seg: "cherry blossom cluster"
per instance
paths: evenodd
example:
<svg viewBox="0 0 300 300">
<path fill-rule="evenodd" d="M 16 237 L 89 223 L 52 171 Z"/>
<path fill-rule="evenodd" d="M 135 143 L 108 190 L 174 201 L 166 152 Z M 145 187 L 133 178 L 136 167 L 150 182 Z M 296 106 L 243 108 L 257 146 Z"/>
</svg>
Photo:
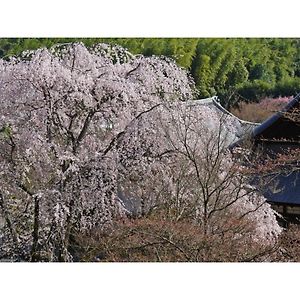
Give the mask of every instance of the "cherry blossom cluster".
<svg viewBox="0 0 300 300">
<path fill-rule="evenodd" d="M 64 261 L 73 260 L 70 244 L 78 232 L 83 233 L 99 228 L 104 229 L 112 225 L 115 220 L 134 214 L 145 214 L 162 204 L 169 205 L 177 218 L 190 217 L 209 233 L 217 231 L 226 220 L 226 216 L 233 213 L 249 217 L 257 228 L 256 238 L 268 239 L 280 232 L 273 212 L 263 199 L 247 191 L 247 186 L 236 176 L 235 165 L 227 148 L 236 130 L 235 119 L 230 117 L 223 120 L 221 114 L 209 107 L 189 105 L 195 94 L 194 84 L 186 71 L 180 68 L 170 58 L 134 56 L 121 47 L 100 44 L 88 49 L 83 44 L 75 43 L 26 52 L 22 56 L 0 61 L 0 213 L 3 221 L 0 230 L 0 256 L 21 260 L 31 260 Z M 221 218 L 223 223 L 217 222 Z"/>
</svg>

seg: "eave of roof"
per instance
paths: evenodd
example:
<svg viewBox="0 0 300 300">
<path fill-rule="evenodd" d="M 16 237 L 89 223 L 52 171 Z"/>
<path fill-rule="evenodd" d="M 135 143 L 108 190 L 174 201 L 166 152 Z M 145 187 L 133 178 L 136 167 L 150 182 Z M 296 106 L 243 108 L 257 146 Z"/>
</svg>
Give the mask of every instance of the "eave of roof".
<svg viewBox="0 0 300 300">
<path fill-rule="evenodd" d="M 285 115 L 287 113 L 298 106 L 299 106 L 300 102 L 300 92 L 279 112 L 276 113 L 270 117 L 259 126 L 254 129 L 252 133 L 252 138 L 256 140 L 268 140 L 275 139 L 279 140 L 288 137 L 289 140 L 299 140 L 300 132 L 300 127 L 294 122 L 286 118 Z"/>
<path fill-rule="evenodd" d="M 247 121 L 240 119 L 227 110 L 221 105 L 217 96 L 212 96 L 214 97 L 203 99 L 195 100 L 191 100 L 186 102 L 188 106 L 205 105 L 212 106 L 221 113 L 233 119 L 239 124 L 238 128 L 235 128 L 235 139 L 234 139 L 230 142 L 229 147 L 231 149 L 238 145 L 239 143 L 250 136 L 252 135 L 253 129 L 260 125 L 260 123 L 256 123 Z"/>
</svg>

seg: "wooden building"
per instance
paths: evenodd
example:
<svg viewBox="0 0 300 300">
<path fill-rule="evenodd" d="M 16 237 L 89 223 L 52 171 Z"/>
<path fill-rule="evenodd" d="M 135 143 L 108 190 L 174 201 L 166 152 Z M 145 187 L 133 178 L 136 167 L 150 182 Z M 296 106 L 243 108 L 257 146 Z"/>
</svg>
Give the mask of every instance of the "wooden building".
<svg viewBox="0 0 300 300">
<path fill-rule="evenodd" d="M 255 128 L 252 133 L 252 137 L 256 150 L 259 150 L 262 156 L 262 161 L 265 159 L 276 159 L 278 155 L 286 153 L 290 150 L 300 149 L 300 92 L 295 98 L 290 101 L 282 111 L 278 112 L 273 115 L 260 125 Z M 275 210 L 283 216 L 285 220 L 289 222 L 294 221 L 300 222 L 300 161 L 296 159 L 290 163 L 288 167 L 283 167 L 280 171 L 269 175 L 274 177 L 273 184 L 266 186 L 263 191 L 264 195 Z"/>
</svg>

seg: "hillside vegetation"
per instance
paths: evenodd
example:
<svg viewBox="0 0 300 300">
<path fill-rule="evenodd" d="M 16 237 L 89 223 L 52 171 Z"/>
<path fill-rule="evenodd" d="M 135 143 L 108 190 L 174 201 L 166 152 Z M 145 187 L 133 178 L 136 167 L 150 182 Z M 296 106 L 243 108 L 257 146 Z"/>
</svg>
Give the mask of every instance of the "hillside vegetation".
<svg viewBox="0 0 300 300">
<path fill-rule="evenodd" d="M 266 97 L 290 96 L 295 94 L 299 91 L 300 81 L 300 39 L 268 38 L 148 38 L 28 38 L 19 38 L 9 39 L 0 39 L 0 57 L 6 57 L 19 54 L 25 50 L 51 46 L 58 43 L 66 43 L 76 41 L 81 41 L 88 46 L 101 42 L 121 45 L 134 54 L 141 54 L 145 56 L 160 55 L 171 57 L 182 67 L 186 68 L 191 74 L 194 79 L 199 93 L 198 97 L 201 98 L 218 95 L 224 105 L 229 108 L 241 101 L 254 102 Z"/>
</svg>

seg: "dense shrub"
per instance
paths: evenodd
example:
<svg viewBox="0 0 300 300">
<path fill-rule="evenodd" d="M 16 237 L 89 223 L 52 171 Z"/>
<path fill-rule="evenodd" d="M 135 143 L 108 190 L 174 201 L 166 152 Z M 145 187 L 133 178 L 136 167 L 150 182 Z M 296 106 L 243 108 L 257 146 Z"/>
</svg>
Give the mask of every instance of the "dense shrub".
<svg viewBox="0 0 300 300">
<path fill-rule="evenodd" d="M 124 222 L 120 222 L 109 232 L 93 232 L 89 236 L 83 235 L 77 236 L 75 250 L 76 256 L 79 261 L 133 262 L 237 262 L 264 261 L 275 251 L 277 243 L 266 246 L 245 237 L 242 233 L 248 230 L 252 231 L 251 224 L 233 217 L 228 222 L 234 224 L 235 230 L 231 230 L 225 231 L 221 234 L 205 235 L 198 225 L 190 220 L 182 220 L 178 221 L 166 218 L 167 214 L 166 211 L 160 211 L 145 217 Z"/>
</svg>

